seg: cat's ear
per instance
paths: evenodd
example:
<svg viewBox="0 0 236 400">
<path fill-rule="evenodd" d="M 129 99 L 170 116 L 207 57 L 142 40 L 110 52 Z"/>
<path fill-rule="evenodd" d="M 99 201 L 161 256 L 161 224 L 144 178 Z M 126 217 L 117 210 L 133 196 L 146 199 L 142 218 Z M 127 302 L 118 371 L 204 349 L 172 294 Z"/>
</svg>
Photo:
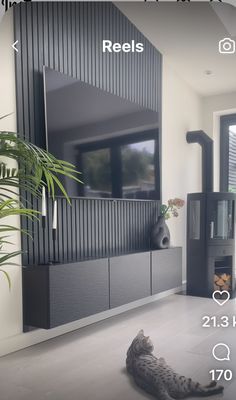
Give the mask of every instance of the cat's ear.
<svg viewBox="0 0 236 400">
<path fill-rule="evenodd" d="M 144 335 L 144 332 L 142 328 L 138 333 L 138 337 L 139 335 L 142 336 Z"/>
</svg>

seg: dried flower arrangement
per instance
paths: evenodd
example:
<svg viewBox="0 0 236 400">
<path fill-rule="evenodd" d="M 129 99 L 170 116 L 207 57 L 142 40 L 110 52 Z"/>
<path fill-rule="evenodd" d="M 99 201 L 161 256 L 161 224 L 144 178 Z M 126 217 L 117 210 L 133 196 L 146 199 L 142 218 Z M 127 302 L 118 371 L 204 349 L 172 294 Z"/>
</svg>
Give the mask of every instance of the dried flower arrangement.
<svg viewBox="0 0 236 400">
<path fill-rule="evenodd" d="M 167 219 L 171 218 L 171 216 L 176 217 L 179 215 L 178 210 L 179 209 L 183 207 L 185 203 L 184 200 L 183 200 L 179 198 L 175 198 L 173 199 L 169 199 L 167 203 L 167 206 L 166 204 L 162 204 L 160 208 L 160 215 Z"/>
</svg>

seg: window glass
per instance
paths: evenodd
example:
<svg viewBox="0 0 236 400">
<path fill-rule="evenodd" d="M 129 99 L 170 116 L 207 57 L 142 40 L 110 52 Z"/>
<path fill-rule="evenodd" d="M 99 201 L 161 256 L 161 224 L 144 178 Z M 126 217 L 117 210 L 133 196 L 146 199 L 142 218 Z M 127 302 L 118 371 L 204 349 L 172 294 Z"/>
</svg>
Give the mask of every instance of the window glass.
<svg viewBox="0 0 236 400">
<path fill-rule="evenodd" d="M 189 223 L 190 229 L 190 234 L 189 232 L 190 239 L 195 240 L 199 240 L 200 238 L 200 200 L 191 200 L 190 205 L 190 225 Z"/>
<path fill-rule="evenodd" d="M 216 201 L 212 201 L 210 207 L 210 239 L 221 239 L 225 240 L 233 238 L 233 222 L 234 218 L 233 209 L 233 201 L 229 200 L 220 200 Z"/>
<path fill-rule="evenodd" d="M 228 166 L 229 170 L 228 185 L 228 190 L 231 192 L 236 192 L 236 125 L 230 125 L 229 128 L 229 155 Z"/>
</svg>

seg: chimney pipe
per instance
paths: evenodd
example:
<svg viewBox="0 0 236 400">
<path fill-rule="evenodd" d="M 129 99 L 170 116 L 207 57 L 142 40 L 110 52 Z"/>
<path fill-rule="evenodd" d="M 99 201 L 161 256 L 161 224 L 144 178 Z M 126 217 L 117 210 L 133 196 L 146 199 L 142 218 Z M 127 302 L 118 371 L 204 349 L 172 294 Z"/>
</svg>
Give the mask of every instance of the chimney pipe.
<svg viewBox="0 0 236 400">
<path fill-rule="evenodd" d="M 197 143 L 201 146 L 202 150 L 202 191 L 205 192 L 212 192 L 213 190 L 213 140 L 203 131 L 189 131 L 186 135 L 186 139 L 188 143 Z"/>
</svg>

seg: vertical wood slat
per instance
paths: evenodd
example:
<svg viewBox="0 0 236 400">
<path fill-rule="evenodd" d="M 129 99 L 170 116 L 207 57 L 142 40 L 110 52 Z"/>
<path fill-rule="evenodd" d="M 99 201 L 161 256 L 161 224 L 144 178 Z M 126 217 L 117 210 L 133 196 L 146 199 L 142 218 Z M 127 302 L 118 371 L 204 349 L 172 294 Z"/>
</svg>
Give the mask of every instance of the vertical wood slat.
<svg viewBox="0 0 236 400">
<path fill-rule="evenodd" d="M 18 62 L 15 64 L 16 84 L 16 93 L 17 99 L 21 99 L 19 100 L 17 105 L 18 109 L 17 117 L 17 121 L 18 131 L 23 132 L 22 136 L 25 137 L 24 117 L 22 118 L 24 110 L 23 99 L 23 91 L 24 93 L 23 84 L 23 80 L 22 61 L 23 53 L 21 50 L 18 58 Z M 21 43 L 23 36 L 21 22 L 21 8 L 17 7 L 14 15 L 18 22 L 14 24 L 15 34 L 19 39 Z M 22 249 L 24 250 L 22 256 L 22 261 L 26 266 L 29 262 L 28 251 L 28 235 L 22 235 L 21 238 Z M 28 222 L 26 218 L 21 218 L 21 226 L 24 230 L 28 230 Z"/>
<path fill-rule="evenodd" d="M 71 205 L 67 204 L 65 199 L 57 197 L 58 209 L 58 224 L 55 259 L 61 262 L 70 262 L 112 256 L 134 252 L 144 251 L 149 249 L 150 228 L 155 220 L 157 219 L 159 207 L 159 201 L 138 201 L 102 199 L 94 199 L 72 198 Z M 48 210 L 47 225 L 44 239 L 40 220 L 35 226 L 35 229 L 39 231 L 41 238 L 38 243 L 39 258 L 38 263 L 48 263 L 54 259 L 52 240 L 52 234 L 53 202 L 50 198 L 48 201 Z M 49 237 L 49 251 L 44 252 L 45 239 L 47 243 Z M 34 260 L 37 262 L 36 255 Z"/>
<path fill-rule="evenodd" d="M 40 146 L 45 146 L 44 102 L 42 69 L 44 65 L 96 86 L 155 111 L 161 115 L 161 55 L 136 28 L 112 3 L 44 2 L 24 2 L 14 7 L 15 40 L 19 40 L 20 50 L 15 59 L 16 71 L 17 121 L 19 134 Z M 63 198 L 58 198 L 58 234 L 56 252 L 60 260 L 65 262 L 85 259 L 91 257 L 101 257 L 148 249 L 149 243 L 147 237 L 152 223 L 158 212 L 159 202 L 96 199 L 95 200 L 73 198 L 71 208 Z M 33 240 L 26 236 L 22 236 L 23 260 L 24 265 L 46 262 L 53 259 L 52 235 L 51 230 L 52 208 L 51 200 L 49 200 L 47 225 L 44 233 L 39 223 L 22 220 L 22 227 L 32 232 Z M 133 40 L 144 43 L 144 53 L 102 53 L 102 38 L 109 38 L 114 42 L 125 42 Z M 34 208 L 40 208 L 40 203 L 33 201 Z M 28 201 L 33 199 L 26 195 Z"/>
<path fill-rule="evenodd" d="M 24 265 L 33 264 L 48 263 L 55 259 L 64 262 L 80 261 L 88 259 L 100 258 L 106 256 L 112 256 L 134 252 L 143 251 L 150 249 L 150 229 L 154 221 L 156 221 L 158 216 L 160 203 L 159 201 L 134 201 L 118 199 L 114 200 L 109 199 L 95 199 L 73 198 L 70 206 L 64 198 L 58 197 L 58 225 L 56 247 L 56 255 L 53 254 L 52 230 L 53 208 L 53 203 L 52 199 L 48 199 L 48 214 L 45 231 L 43 232 L 40 221 L 34 224 L 34 241 L 30 241 L 33 251 Z M 37 203 L 37 208 L 40 209 L 41 205 Z"/>
</svg>

